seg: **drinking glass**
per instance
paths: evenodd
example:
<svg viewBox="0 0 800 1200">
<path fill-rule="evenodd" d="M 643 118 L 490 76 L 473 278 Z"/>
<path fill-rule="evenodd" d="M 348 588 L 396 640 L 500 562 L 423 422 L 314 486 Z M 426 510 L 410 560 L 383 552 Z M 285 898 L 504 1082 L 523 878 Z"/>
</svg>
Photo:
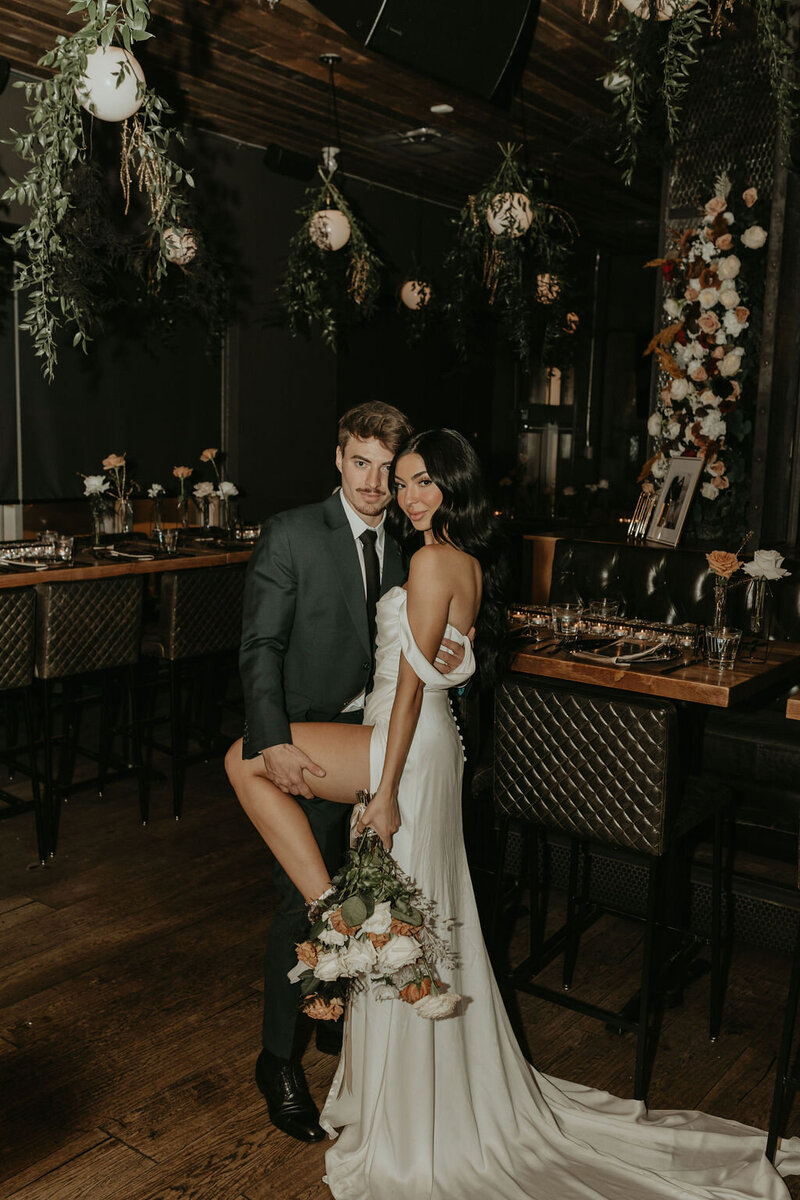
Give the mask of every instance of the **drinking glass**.
<svg viewBox="0 0 800 1200">
<path fill-rule="evenodd" d="M 583 605 L 576 603 L 551 604 L 551 614 L 553 626 L 553 632 L 567 641 L 573 640 L 577 637 L 579 626 L 583 613 Z"/>
<path fill-rule="evenodd" d="M 707 665 L 721 669 L 733 669 L 742 635 L 741 630 L 725 627 L 707 629 L 705 635 L 705 660 Z"/>
<path fill-rule="evenodd" d="M 608 620 L 618 615 L 620 606 L 619 602 L 604 598 L 590 602 L 588 612 L 590 619 L 599 620 Z"/>
<path fill-rule="evenodd" d="M 152 533 L 152 539 L 158 548 L 164 548 L 165 544 L 165 530 L 160 526 L 154 526 Z"/>
<path fill-rule="evenodd" d="M 169 554 L 175 554 L 177 550 L 179 531 L 177 528 L 163 530 L 164 546 Z"/>
<path fill-rule="evenodd" d="M 56 556 L 61 562 L 71 563 L 73 558 L 74 537 L 70 535 L 59 535 L 56 542 L 55 547 Z"/>
<path fill-rule="evenodd" d="M 41 551 L 41 557 L 46 559 L 55 558 L 57 543 L 59 535 L 56 531 L 47 529 L 42 532 L 40 539 Z"/>
</svg>

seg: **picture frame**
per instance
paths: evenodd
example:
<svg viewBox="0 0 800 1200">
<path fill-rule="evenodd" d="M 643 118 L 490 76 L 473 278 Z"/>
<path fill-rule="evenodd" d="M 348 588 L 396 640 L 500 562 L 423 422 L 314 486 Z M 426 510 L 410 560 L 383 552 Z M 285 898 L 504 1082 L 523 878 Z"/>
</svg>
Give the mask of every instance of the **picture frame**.
<svg viewBox="0 0 800 1200">
<path fill-rule="evenodd" d="M 703 457 L 677 457 L 672 459 L 658 495 L 647 532 L 646 538 L 647 544 L 677 546 L 688 511 L 701 477 L 705 462 Z"/>
</svg>

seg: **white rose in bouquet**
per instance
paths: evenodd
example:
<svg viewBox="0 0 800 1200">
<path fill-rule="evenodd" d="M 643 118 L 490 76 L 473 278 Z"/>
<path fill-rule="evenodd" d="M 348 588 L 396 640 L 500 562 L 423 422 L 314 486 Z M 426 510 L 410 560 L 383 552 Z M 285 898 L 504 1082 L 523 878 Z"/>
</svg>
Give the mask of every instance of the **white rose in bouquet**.
<svg viewBox="0 0 800 1200">
<path fill-rule="evenodd" d="M 720 491 L 711 483 L 703 483 L 701 489 L 702 497 L 708 500 L 717 500 Z"/>
<path fill-rule="evenodd" d="M 385 901 L 376 904 L 372 915 L 361 924 L 361 930 L 365 933 L 371 933 L 377 935 L 381 935 L 388 932 L 391 926 L 391 901 Z"/>
<path fill-rule="evenodd" d="M 718 290 L 714 288 L 705 288 L 700 291 L 699 300 L 701 308 L 707 309 L 712 308 L 718 302 L 719 296 Z"/>
<path fill-rule="evenodd" d="M 339 963 L 343 974 L 349 977 L 353 977 L 370 973 L 375 966 L 377 958 L 377 953 L 373 944 L 368 938 L 360 939 L 350 938 L 346 949 L 339 954 Z"/>
<path fill-rule="evenodd" d="M 313 974 L 319 979 L 323 981 L 332 981 L 340 977 L 343 973 L 339 960 L 340 956 L 334 949 L 320 954 L 313 969 Z"/>
<path fill-rule="evenodd" d="M 790 575 L 790 571 L 782 567 L 784 556 L 774 550 L 756 550 L 752 561 L 744 564 L 742 570 L 753 579 L 760 579 L 775 580 Z"/>
<path fill-rule="evenodd" d="M 682 427 L 680 423 L 676 421 L 672 421 L 667 425 L 666 432 L 666 437 L 670 440 L 675 440 L 680 436 Z"/>
<path fill-rule="evenodd" d="M 670 394 L 673 399 L 679 401 L 684 400 L 689 390 L 689 383 L 685 378 L 673 379 L 670 388 Z"/>
<path fill-rule="evenodd" d="M 720 301 L 723 307 L 728 310 L 736 308 L 739 304 L 741 298 L 733 286 L 720 292 Z"/>
<path fill-rule="evenodd" d="M 324 944 L 330 946 L 343 946 L 347 940 L 347 936 L 333 928 L 327 928 L 320 933 L 319 940 Z"/>
<path fill-rule="evenodd" d="M 379 950 L 377 957 L 376 972 L 385 975 L 390 975 L 401 968 L 417 961 L 422 952 L 420 945 L 415 939 L 405 935 L 395 936 Z"/>
<path fill-rule="evenodd" d="M 753 225 L 746 230 L 740 235 L 740 240 L 746 248 L 757 249 L 763 247 L 767 239 L 767 232 L 759 225 Z"/>
<path fill-rule="evenodd" d="M 437 995 L 429 994 L 416 1002 L 413 1007 L 416 1014 L 429 1019 L 443 1019 L 452 1015 L 461 999 L 460 995 L 453 993 L 441 993 Z"/>
<path fill-rule="evenodd" d="M 700 431 L 702 435 L 712 440 L 716 440 L 724 435 L 726 431 L 726 424 L 719 414 L 717 410 L 713 410 L 700 420 Z"/>
<path fill-rule="evenodd" d="M 667 298 L 664 302 L 664 310 L 667 316 L 673 319 L 679 317 L 684 303 L 682 303 L 673 298 Z"/>
</svg>

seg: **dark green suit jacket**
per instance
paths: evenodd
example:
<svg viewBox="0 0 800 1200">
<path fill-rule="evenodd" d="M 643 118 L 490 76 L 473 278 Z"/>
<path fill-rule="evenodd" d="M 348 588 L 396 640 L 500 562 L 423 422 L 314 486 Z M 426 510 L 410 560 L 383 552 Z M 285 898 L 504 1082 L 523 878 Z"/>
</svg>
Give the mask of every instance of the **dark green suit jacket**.
<svg viewBox="0 0 800 1200">
<path fill-rule="evenodd" d="M 243 757 L 254 758 L 265 748 L 291 741 L 289 722 L 334 720 L 345 705 L 365 688 L 370 672 L 372 657 L 359 555 L 338 492 L 323 502 L 278 514 L 266 522 L 249 564 L 245 592 L 240 664 L 246 715 Z M 404 582 L 406 571 L 397 545 L 386 535 L 380 593 Z"/>
</svg>

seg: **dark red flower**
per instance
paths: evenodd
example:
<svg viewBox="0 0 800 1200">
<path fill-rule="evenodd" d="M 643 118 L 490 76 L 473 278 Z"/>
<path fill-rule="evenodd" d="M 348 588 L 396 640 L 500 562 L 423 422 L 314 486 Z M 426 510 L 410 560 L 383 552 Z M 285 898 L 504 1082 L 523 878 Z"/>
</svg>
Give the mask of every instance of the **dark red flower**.
<svg viewBox="0 0 800 1200">
<path fill-rule="evenodd" d="M 661 270 L 664 277 L 667 281 L 671 281 L 676 269 L 676 262 L 669 260 L 661 264 Z"/>
<path fill-rule="evenodd" d="M 681 345 L 687 345 L 687 335 L 685 329 L 681 328 L 675 336 L 675 340 Z"/>
</svg>

